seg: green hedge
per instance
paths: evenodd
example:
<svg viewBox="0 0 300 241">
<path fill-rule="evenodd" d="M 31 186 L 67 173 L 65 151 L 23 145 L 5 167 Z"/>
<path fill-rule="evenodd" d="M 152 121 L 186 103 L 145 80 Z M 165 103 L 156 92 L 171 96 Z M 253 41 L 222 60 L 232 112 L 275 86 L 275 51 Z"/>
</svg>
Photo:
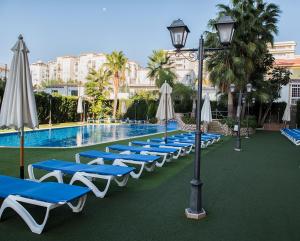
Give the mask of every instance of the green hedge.
<svg viewBox="0 0 300 241">
<path fill-rule="evenodd" d="M 71 122 L 80 121 L 80 116 L 77 112 L 77 108 L 78 98 L 73 96 L 68 96 L 52 95 L 52 106 L 51 110 L 52 114 L 52 123 L 56 123 Z M 40 93 L 35 93 L 35 97 L 37 108 L 39 123 L 44 124 L 49 123 L 50 101 L 49 94 L 42 92 L 38 92 Z M 86 105 L 86 112 L 89 108 L 89 103 L 85 101 Z"/>
<path fill-rule="evenodd" d="M 228 127 L 233 128 L 236 123 L 237 123 L 235 119 L 234 118 L 230 118 L 229 117 L 222 119 L 219 121 L 223 124 L 226 124 Z M 257 121 L 255 116 L 250 116 L 249 114 L 249 118 L 248 123 L 249 127 L 256 128 L 257 126 Z M 247 127 L 247 117 L 246 117 L 242 120 L 241 121 L 241 127 Z"/>
<path fill-rule="evenodd" d="M 158 106 L 158 105 L 157 101 L 149 100 L 148 101 L 144 100 L 134 100 L 129 107 L 128 106 L 127 112 L 124 116 L 124 118 L 134 119 L 141 120 L 151 120 L 155 121 L 155 117 Z"/>
</svg>

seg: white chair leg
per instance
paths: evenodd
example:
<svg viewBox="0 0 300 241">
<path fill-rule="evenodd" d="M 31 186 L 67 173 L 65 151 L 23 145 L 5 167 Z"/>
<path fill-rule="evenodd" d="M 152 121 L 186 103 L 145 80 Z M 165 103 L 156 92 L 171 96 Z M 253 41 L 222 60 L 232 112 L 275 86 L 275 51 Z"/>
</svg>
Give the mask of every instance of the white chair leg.
<svg viewBox="0 0 300 241">
<path fill-rule="evenodd" d="M 76 163 L 81 163 L 80 158 L 80 154 L 78 153 L 75 154 L 75 159 Z"/>
<path fill-rule="evenodd" d="M 156 161 L 151 162 L 149 165 L 148 162 L 145 166 L 145 170 L 149 172 L 155 171 L 154 170 L 156 166 Z"/>
<path fill-rule="evenodd" d="M 125 174 L 127 175 L 122 175 L 124 176 L 120 177 L 120 181 L 118 177 L 115 177 L 114 180 L 117 184 L 118 186 L 122 187 L 126 186 L 126 185 L 128 181 L 129 177 L 130 174 Z"/>
<path fill-rule="evenodd" d="M 59 183 L 63 183 L 63 173 L 61 171 L 57 170 L 50 172 L 41 177 L 42 178 L 37 179 L 34 174 L 34 168 L 31 164 L 29 165 L 28 166 L 28 170 L 29 178 L 32 180 L 36 181 L 41 182 L 51 177 L 55 177 Z"/>
<path fill-rule="evenodd" d="M 188 153 L 189 155 L 192 150 L 193 146 L 191 145 L 186 151 L 187 155 Z"/>
<path fill-rule="evenodd" d="M 178 159 L 181 154 L 182 149 L 181 147 L 179 151 L 178 149 L 176 156 L 174 153 L 172 157 L 174 159 Z"/>
<path fill-rule="evenodd" d="M 50 210 L 52 205 L 49 202 L 46 206 L 45 204 L 46 209 L 46 213 L 42 223 L 38 224 L 29 212 L 18 202 L 18 198 L 15 196 L 10 195 L 4 200 L 0 210 L 0 220 L 1 218 L 3 213 L 6 208 L 10 208 L 14 210 L 24 221 L 33 233 L 40 234 L 41 234 L 48 219 Z"/>
<path fill-rule="evenodd" d="M 80 198 L 79 199 L 77 205 L 73 205 L 72 203 L 67 203 L 67 204 L 72 210 L 72 211 L 76 213 L 81 212 L 84 206 L 86 201 L 87 195 L 85 195 Z"/>
<path fill-rule="evenodd" d="M 104 164 L 104 162 L 103 158 L 97 158 L 93 160 L 87 163 L 87 164 L 91 165 L 95 164 L 102 165 Z"/>
<path fill-rule="evenodd" d="M 141 166 L 138 172 L 133 172 L 135 171 L 130 172 L 130 176 L 135 179 L 138 179 L 141 175 L 145 166 L 145 163 L 143 162 L 135 162 L 134 164 L 137 164 Z M 128 167 L 129 166 L 125 163 L 133 164 L 131 161 L 127 161 L 123 159 L 116 159 L 115 161 L 114 159 L 113 165 L 116 165 Z"/>
<path fill-rule="evenodd" d="M 93 175 L 93 174 L 88 175 L 84 173 L 78 172 L 74 174 L 70 182 L 71 186 L 74 182 L 78 181 L 81 182 L 87 186 L 89 188 L 90 188 L 95 195 L 100 198 L 104 198 L 107 192 L 110 185 L 111 181 L 113 178 L 112 176 Z M 107 181 L 105 188 L 101 192 L 98 187 L 91 182 L 87 177 L 89 177 L 93 178 L 93 177 L 97 178 L 106 179 Z"/>
<path fill-rule="evenodd" d="M 160 162 L 157 161 L 156 164 L 157 167 L 162 167 L 165 163 L 167 160 L 167 155 L 169 154 L 164 154 L 163 156 L 162 154 L 163 160 Z"/>
</svg>

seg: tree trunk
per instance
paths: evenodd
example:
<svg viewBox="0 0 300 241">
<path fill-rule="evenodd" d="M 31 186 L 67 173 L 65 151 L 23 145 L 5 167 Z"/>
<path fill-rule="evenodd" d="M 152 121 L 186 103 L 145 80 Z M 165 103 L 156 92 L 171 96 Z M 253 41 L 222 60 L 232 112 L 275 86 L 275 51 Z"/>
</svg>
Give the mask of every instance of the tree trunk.
<svg viewBox="0 0 300 241">
<path fill-rule="evenodd" d="M 268 114 L 271 109 L 272 105 L 272 101 L 267 108 L 261 120 L 261 124 L 263 125 Z"/>
<path fill-rule="evenodd" d="M 231 92 L 229 90 L 228 93 L 228 104 L 227 102 L 228 106 L 228 117 L 229 117 L 233 118 L 234 114 L 234 109 L 233 100 L 233 96 Z"/>
<path fill-rule="evenodd" d="M 118 96 L 119 79 L 118 73 L 115 73 L 114 78 L 114 96 L 113 111 L 113 117 L 115 120 L 117 112 Z"/>
<path fill-rule="evenodd" d="M 259 110 L 258 121 L 258 125 L 261 126 L 262 110 L 262 102 L 260 102 Z"/>
<path fill-rule="evenodd" d="M 242 110 L 241 119 L 244 119 L 246 110 L 246 103 L 242 103 Z"/>
</svg>

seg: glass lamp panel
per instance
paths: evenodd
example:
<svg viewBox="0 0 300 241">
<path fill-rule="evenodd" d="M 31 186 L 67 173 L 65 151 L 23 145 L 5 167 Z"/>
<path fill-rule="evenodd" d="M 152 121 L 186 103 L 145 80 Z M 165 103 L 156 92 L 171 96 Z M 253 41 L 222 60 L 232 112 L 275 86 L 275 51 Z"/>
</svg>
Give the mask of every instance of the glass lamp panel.
<svg viewBox="0 0 300 241">
<path fill-rule="evenodd" d="M 252 90 L 252 84 L 250 83 L 246 85 L 247 92 L 249 92 L 249 94 Z"/>
<path fill-rule="evenodd" d="M 180 47 L 180 49 L 183 45 L 183 43 L 184 33 L 185 31 L 183 27 L 178 27 L 180 28 L 173 28 L 171 31 L 172 40 L 173 46 L 177 48 Z"/>
<path fill-rule="evenodd" d="M 232 23 L 228 24 L 228 23 L 217 24 L 218 35 L 219 33 L 219 39 L 221 43 L 222 44 L 227 45 L 225 44 L 230 44 L 231 42 L 234 30 L 233 25 Z"/>
<path fill-rule="evenodd" d="M 235 86 L 236 85 L 232 84 L 230 86 L 230 91 L 231 93 L 235 92 Z"/>
</svg>

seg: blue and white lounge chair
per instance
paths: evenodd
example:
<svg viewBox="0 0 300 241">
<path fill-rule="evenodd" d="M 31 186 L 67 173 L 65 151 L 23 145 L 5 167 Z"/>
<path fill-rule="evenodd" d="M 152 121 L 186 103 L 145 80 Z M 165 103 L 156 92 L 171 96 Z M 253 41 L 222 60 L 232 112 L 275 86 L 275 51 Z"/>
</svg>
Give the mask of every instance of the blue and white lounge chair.
<svg viewBox="0 0 300 241">
<path fill-rule="evenodd" d="M 221 134 L 214 133 L 210 133 L 206 132 L 208 133 L 202 133 L 202 135 L 201 136 L 206 138 L 210 138 L 214 140 L 214 142 L 216 141 L 220 141 L 222 136 Z M 180 136 L 192 138 L 195 138 L 195 133 L 191 132 L 193 133 L 183 133 L 177 134 L 178 137 L 178 135 Z"/>
<path fill-rule="evenodd" d="M 206 136 L 202 134 L 201 137 L 201 141 L 205 143 L 207 146 L 212 144 L 217 141 L 217 138 Z M 170 137 L 171 138 L 180 139 L 187 140 L 185 139 L 194 141 L 195 140 L 195 136 L 187 136 L 179 135 L 175 135 Z"/>
<path fill-rule="evenodd" d="M 136 179 L 140 177 L 144 169 L 149 172 L 153 171 L 156 165 L 156 162 L 161 158 L 158 156 L 150 155 L 130 154 L 126 154 L 112 153 L 95 150 L 91 150 L 89 151 L 81 152 L 76 154 L 75 157 L 77 163 L 80 163 L 80 157 L 84 157 L 93 159 L 92 161 L 87 164 L 93 164 L 95 163 L 100 164 L 104 164 L 105 161 L 110 161 L 114 165 L 128 166 L 129 165 L 140 165 L 140 169 L 136 172 L 134 171 L 130 172 L 131 177 L 136 178 Z"/>
<path fill-rule="evenodd" d="M 146 141 L 133 141 L 128 143 L 130 146 L 134 145 L 146 147 L 151 147 L 168 148 L 173 148 L 178 149 L 181 153 L 181 155 L 185 155 L 190 153 L 192 149 L 193 145 L 192 144 L 176 143 L 162 143 Z"/>
<path fill-rule="evenodd" d="M 156 162 L 156 166 L 161 167 L 166 163 L 164 162 L 169 162 L 173 159 L 178 159 L 180 153 L 178 149 L 172 148 L 156 148 L 154 147 L 150 148 L 131 146 L 122 145 L 118 144 L 117 144 L 106 147 L 106 151 L 110 153 L 110 150 L 117 151 L 121 153 L 127 154 L 131 154 L 135 153 L 138 154 L 153 155 L 162 156 L 162 161 L 160 162 Z"/>
<path fill-rule="evenodd" d="M 281 133 L 284 135 L 292 142 L 296 145 L 300 145 L 300 131 L 298 129 L 294 129 L 285 128 L 281 129 Z"/>
<path fill-rule="evenodd" d="M 72 176 L 70 183 L 71 184 L 77 181 L 82 183 L 92 190 L 94 194 L 98 197 L 103 198 L 106 194 L 109 188 L 111 181 L 113 180 L 121 187 L 125 186 L 127 182 L 129 177 L 129 173 L 136 169 L 132 167 L 128 167 L 113 165 L 90 165 L 58 160 L 52 159 L 54 160 L 48 160 L 35 163 L 28 166 L 28 171 L 30 179 L 35 180 L 40 182 L 50 177 L 55 177 L 59 183 L 63 183 L 63 174 Z M 96 179 L 102 179 L 107 181 L 104 189 L 101 192 L 99 189 L 91 180 Z M 37 179 L 34 174 L 34 169 L 44 170 L 50 172 L 41 177 L 42 178 Z"/>
<path fill-rule="evenodd" d="M 4 200 L 0 209 L 0 220 L 6 208 L 10 208 L 16 212 L 22 218 L 33 233 L 40 234 L 43 230 L 49 216 L 50 210 L 66 204 L 71 208 L 73 212 L 79 212 L 83 209 L 86 199 L 86 194 L 90 191 L 87 187 L 74 186 L 65 184 L 49 182 L 45 183 L 40 183 L 8 176 L 0 175 L 0 197 Z M 46 212 L 43 220 L 40 225 L 23 205 L 24 203 L 46 208 Z M 78 201 L 76 205 L 70 204 L 76 200 Z"/>
<path fill-rule="evenodd" d="M 184 138 L 172 137 L 168 137 L 167 139 L 167 143 L 171 142 L 172 143 L 178 143 L 189 144 L 193 144 L 193 150 L 195 147 L 195 140 L 193 139 Z M 201 146 L 202 148 L 206 148 L 207 146 L 211 144 L 211 142 L 207 140 L 203 140 L 202 138 L 201 142 Z M 161 139 L 157 138 L 153 138 L 155 139 L 150 139 L 150 141 L 154 141 L 157 142 L 162 140 L 163 138 Z"/>
</svg>

